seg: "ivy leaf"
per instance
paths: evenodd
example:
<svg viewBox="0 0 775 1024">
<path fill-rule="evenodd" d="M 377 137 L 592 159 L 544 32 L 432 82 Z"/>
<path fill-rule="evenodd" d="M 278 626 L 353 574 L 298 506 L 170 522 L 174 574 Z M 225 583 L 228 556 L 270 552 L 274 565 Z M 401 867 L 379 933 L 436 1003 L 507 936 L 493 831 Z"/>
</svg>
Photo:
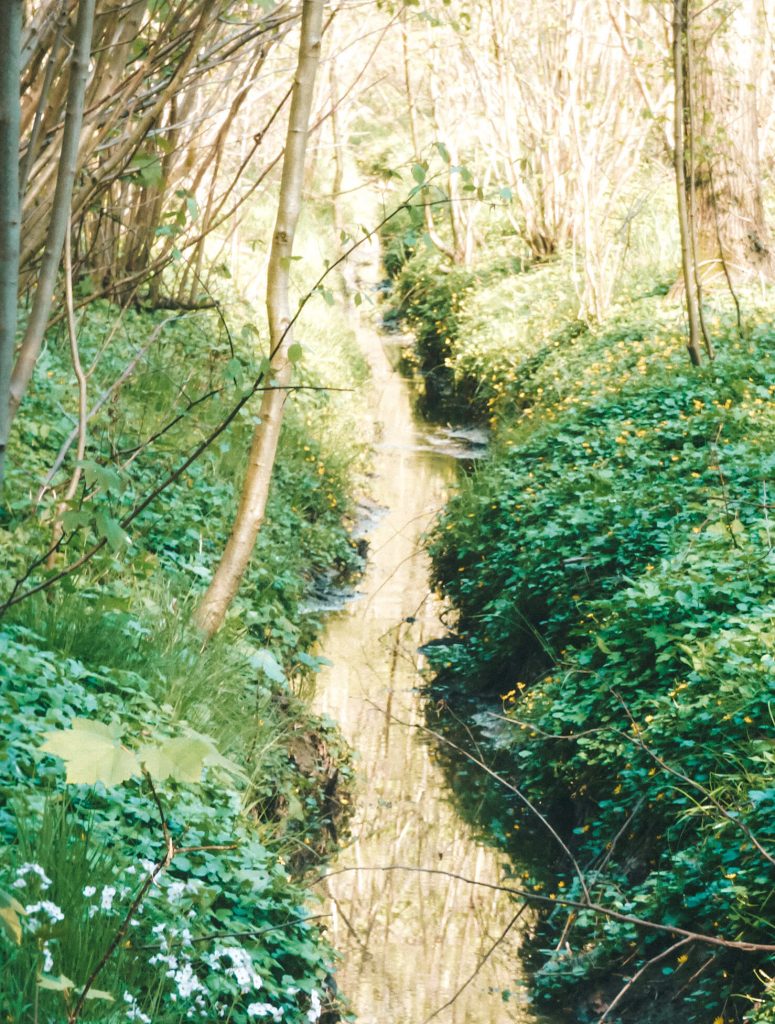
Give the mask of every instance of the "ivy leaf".
<svg viewBox="0 0 775 1024">
<path fill-rule="evenodd" d="M 39 749 L 64 759 L 66 766 L 66 781 L 70 784 L 80 783 L 90 785 L 101 782 L 107 786 L 115 786 L 138 774 L 140 770 L 136 755 L 122 746 L 113 728 L 96 721 L 82 718 L 74 718 L 71 729 L 50 731 L 44 734 L 45 741 Z"/>
<path fill-rule="evenodd" d="M 0 889 L 0 926 L 17 945 L 21 942 L 22 933 L 20 917 L 26 914 L 24 907 L 7 891 Z"/>
<path fill-rule="evenodd" d="M 133 174 L 137 176 L 142 187 L 162 186 L 164 180 L 161 162 L 154 153 L 146 152 L 138 152 L 133 158 L 129 165 Z"/>
<path fill-rule="evenodd" d="M 236 387 L 241 388 L 244 382 L 244 375 L 242 365 L 239 359 L 235 358 L 231 358 L 227 363 L 224 369 L 224 375 L 225 379 L 233 382 Z"/>
<path fill-rule="evenodd" d="M 303 821 L 305 816 L 303 805 L 298 797 L 292 793 L 287 795 L 287 817 L 293 821 Z"/>
<path fill-rule="evenodd" d="M 86 525 L 91 521 L 91 514 L 83 510 L 78 510 L 74 509 L 64 513 L 62 517 L 62 524 L 66 530 L 74 530 Z"/>
<path fill-rule="evenodd" d="M 83 469 L 88 488 L 99 486 L 106 494 L 119 494 L 123 492 L 124 485 L 118 472 L 111 467 L 101 465 L 93 460 L 83 460 L 79 464 Z"/>
</svg>

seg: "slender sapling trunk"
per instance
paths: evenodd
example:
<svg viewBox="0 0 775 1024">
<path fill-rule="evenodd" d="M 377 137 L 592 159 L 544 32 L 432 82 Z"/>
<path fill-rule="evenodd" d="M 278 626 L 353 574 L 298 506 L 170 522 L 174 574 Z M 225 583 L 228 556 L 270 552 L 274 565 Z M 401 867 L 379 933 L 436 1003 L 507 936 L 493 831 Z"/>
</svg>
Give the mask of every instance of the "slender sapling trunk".
<svg viewBox="0 0 775 1024">
<path fill-rule="evenodd" d="M 12 421 L 32 377 L 48 321 L 69 219 L 72 194 L 77 168 L 79 147 L 84 109 L 84 99 L 88 77 L 96 0 L 80 0 L 76 22 L 66 110 L 56 186 L 43 257 L 32 307 L 20 352 L 12 374 L 8 415 Z"/>
<path fill-rule="evenodd" d="M 19 164 L 21 47 L 23 0 L 3 0 L 0 4 L 0 41 L 3 47 L 3 59 L 0 65 L 0 492 L 3 487 L 6 451 L 10 426 L 10 388 L 17 321 L 20 232 Z"/>
<path fill-rule="evenodd" d="M 220 626 L 236 594 L 252 553 L 265 512 L 292 366 L 288 352 L 293 342 L 289 301 L 289 276 L 295 231 L 301 206 L 309 122 L 320 51 L 324 0 L 304 0 L 297 69 L 293 87 L 276 222 L 268 267 L 267 306 L 270 336 L 270 387 L 264 391 L 257 424 L 254 431 L 240 503 L 231 534 L 212 581 L 195 614 L 196 623 L 207 637 L 213 635 Z"/>
</svg>

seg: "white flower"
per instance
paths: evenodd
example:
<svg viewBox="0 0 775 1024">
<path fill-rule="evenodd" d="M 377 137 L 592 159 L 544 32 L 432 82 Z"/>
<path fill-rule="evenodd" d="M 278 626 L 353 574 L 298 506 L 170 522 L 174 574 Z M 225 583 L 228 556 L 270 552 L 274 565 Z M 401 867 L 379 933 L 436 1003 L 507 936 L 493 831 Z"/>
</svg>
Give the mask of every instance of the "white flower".
<svg viewBox="0 0 775 1024">
<path fill-rule="evenodd" d="M 186 887 L 184 882 L 177 881 L 170 884 L 167 890 L 167 897 L 170 902 L 175 902 L 184 894 Z"/>
<path fill-rule="evenodd" d="M 284 1008 L 273 1007 L 270 1003 L 255 1002 L 248 1005 L 246 1012 L 249 1017 L 266 1017 L 271 1016 L 275 1022 L 279 1022 L 282 1018 L 284 1013 Z"/>
<path fill-rule="evenodd" d="M 49 888 L 52 883 L 42 867 L 35 863 L 25 863 L 18 868 L 16 872 L 16 879 L 12 884 L 14 888 L 24 888 L 26 885 L 26 876 L 31 873 L 39 877 L 41 889 L 45 890 Z"/>
<path fill-rule="evenodd" d="M 178 993 L 182 998 L 186 998 L 196 991 L 203 989 L 202 983 L 194 972 L 190 962 L 186 962 L 176 971 L 167 973 L 172 976 L 178 990 Z"/>
<path fill-rule="evenodd" d="M 138 1024 L 151 1024 L 151 1018 L 140 1010 L 135 998 L 131 993 L 125 991 L 123 995 L 124 1000 L 128 1005 L 126 1013 L 127 1020 L 140 1022 Z"/>
<path fill-rule="evenodd" d="M 111 910 L 114 898 L 116 894 L 116 888 L 113 886 L 103 886 L 101 897 L 101 902 L 100 904 L 102 909 L 107 911 Z"/>
<path fill-rule="evenodd" d="M 307 1012 L 307 1020 L 312 1024 L 318 1021 L 321 1015 L 322 1009 L 320 998 L 317 990 L 313 989 L 311 992 L 310 997 L 311 1003 L 310 1008 Z"/>
<path fill-rule="evenodd" d="M 233 976 L 243 993 L 247 992 L 251 989 L 259 989 L 262 985 L 262 980 L 255 971 L 251 955 L 248 951 L 241 947 L 230 947 L 219 951 L 218 956 L 228 956 L 231 960 L 232 966 L 226 969 L 226 974 Z"/>
<path fill-rule="evenodd" d="M 44 973 L 52 973 L 54 966 L 54 960 L 48 943 L 43 943 L 43 964 L 42 968 Z"/>
<path fill-rule="evenodd" d="M 34 904 L 30 904 L 25 907 L 26 914 L 30 917 L 40 912 L 44 913 L 48 916 L 51 923 L 64 920 L 64 915 L 61 909 L 53 901 L 43 900 Z M 33 930 L 36 930 L 41 924 L 31 919 L 30 924 Z"/>
<path fill-rule="evenodd" d="M 96 886 L 88 885 L 83 888 L 83 896 L 88 898 L 96 894 Z"/>
<path fill-rule="evenodd" d="M 174 955 L 161 952 L 151 957 L 148 962 L 152 965 L 159 963 L 164 963 L 171 969 L 167 972 L 167 976 L 172 977 L 178 964 L 177 958 Z"/>
</svg>

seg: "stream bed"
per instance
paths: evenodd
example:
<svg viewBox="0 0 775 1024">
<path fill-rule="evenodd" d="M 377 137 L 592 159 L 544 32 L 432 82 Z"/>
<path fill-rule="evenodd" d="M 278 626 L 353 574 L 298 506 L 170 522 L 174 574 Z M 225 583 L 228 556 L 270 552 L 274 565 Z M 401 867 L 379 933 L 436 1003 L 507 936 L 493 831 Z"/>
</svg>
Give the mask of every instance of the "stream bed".
<svg viewBox="0 0 775 1024">
<path fill-rule="evenodd" d="M 518 951 L 526 918 L 505 894 L 455 878 L 443 872 L 494 885 L 501 881 L 503 854 L 477 840 L 456 811 L 442 769 L 420 727 L 424 724 L 420 646 L 445 633 L 438 602 L 430 590 L 427 558 L 421 544 L 422 534 L 444 503 L 459 473 L 459 459 L 481 454 L 481 440 L 445 434 L 415 420 L 408 385 L 391 365 L 379 333 L 365 332 L 363 342 L 373 373 L 372 417 L 376 451 L 371 495 L 382 511 L 370 525 L 368 566 L 356 599 L 331 617 L 319 650 L 332 664 L 318 676 L 316 710 L 335 719 L 356 752 L 356 801 L 350 842 L 342 848 L 320 888 L 325 911 L 331 914 L 329 937 L 342 956 L 336 982 L 361 1024 L 424 1024 L 434 1018 L 441 1024 L 536 1024 L 543 1019 L 529 1005 Z"/>
</svg>

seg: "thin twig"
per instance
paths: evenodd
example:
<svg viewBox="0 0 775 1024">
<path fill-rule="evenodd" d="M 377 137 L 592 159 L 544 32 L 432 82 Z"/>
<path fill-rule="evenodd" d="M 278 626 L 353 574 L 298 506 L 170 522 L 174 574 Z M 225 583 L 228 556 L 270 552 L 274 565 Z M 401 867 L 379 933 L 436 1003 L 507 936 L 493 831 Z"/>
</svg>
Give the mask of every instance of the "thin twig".
<svg viewBox="0 0 775 1024">
<path fill-rule="evenodd" d="M 623 986 L 598 1020 L 598 1024 L 602 1024 L 607 1019 L 609 1015 L 622 1000 L 626 994 L 650 968 L 671 955 L 678 949 L 686 945 L 693 940 L 686 938 L 675 943 L 661 953 L 648 960 Z"/>
<path fill-rule="evenodd" d="M 73 301 L 72 246 L 71 218 L 68 217 L 64 249 L 64 270 L 66 318 L 71 359 L 78 388 L 77 460 L 63 497 L 57 506 L 53 528 L 53 543 L 56 549 L 64 531 L 62 519 L 77 490 L 83 471 L 82 466 L 86 451 L 87 439 L 87 378 L 81 363 Z M 48 560 L 48 568 L 53 568 L 56 555 L 54 551 Z"/>
<path fill-rule="evenodd" d="M 321 913 L 292 919 L 281 924 L 270 926 L 255 930 L 241 931 L 217 932 L 210 933 L 200 936 L 196 936 L 186 940 L 192 944 L 207 942 L 216 939 L 234 938 L 245 939 L 256 938 L 265 934 L 286 929 L 295 925 L 332 917 L 331 913 Z M 148 951 L 161 949 L 167 947 L 160 944 L 147 944 L 133 947 L 141 951 Z M 174 946 L 174 941 L 166 944 Z M 185 940 L 181 939 L 180 944 Z"/>
<path fill-rule="evenodd" d="M 513 927 L 528 907 L 526 901 L 512 917 L 500 935 L 482 957 L 474 970 L 459 987 L 451 998 L 426 1018 L 424 1024 L 428 1024 L 445 1010 L 452 1006 L 463 992 L 475 979 L 486 964 L 491 956 L 506 938 Z"/>
<path fill-rule="evenodd" d="M 146 772 L 145 777 L 150 786 L 153 797 L 159 812 L 165 847 L 165 853 L 161 860 L 155 864 L 146 877 L 123 919 L 104 952 L 93 969 L 80 992 L 72 1011 L 68 1014 L 68 1024 L 75 1024 L 82 1010 L 89 993 L 103 969 L 125 936 L 132 920 L 157 877 L 168 868 L 176 853 L 161 802 L 150 775 Z"/>
<path fill-rule="evenodd" d="M 393 864 L 380 866 L 352 866 L 332 870 L 314 880 L 313 885 L 323 882 L 336 875 L 359 871 L 378 871 L 382 872 L 403 871 L 447 877 L 467 884 L 501 892 L 549 907 L 562 906 L 585 911 L 638 927 L 683 938 L 703 944 L 750 953 L 775 953 L 775 944 L 756 943 L 729 939 L 718 936 L 701 933 L 624 913 L 598 903 L 579 900 L 557 895 L 545 895 L 527 890 L 472 878 L 442 869 L 408 865 Z"/>
<path fill-rule="evenodd" d="M 445 744 L 464 756 L 515 795 L 542 824 L 550 834 L 572 865 L 582 890 L 587 901 L 592 902 L 584 874 L 574 855 L 568 846 L 546 817 L 524 793 L 481 760 L 443 735 L 419 723 L 411 723 L 400 719 L 379 706 L 374 701 L 368 701 L 398 724 L 411 728 L 416 728 L 433 736 L 436 740 Z"/>
</svg>

